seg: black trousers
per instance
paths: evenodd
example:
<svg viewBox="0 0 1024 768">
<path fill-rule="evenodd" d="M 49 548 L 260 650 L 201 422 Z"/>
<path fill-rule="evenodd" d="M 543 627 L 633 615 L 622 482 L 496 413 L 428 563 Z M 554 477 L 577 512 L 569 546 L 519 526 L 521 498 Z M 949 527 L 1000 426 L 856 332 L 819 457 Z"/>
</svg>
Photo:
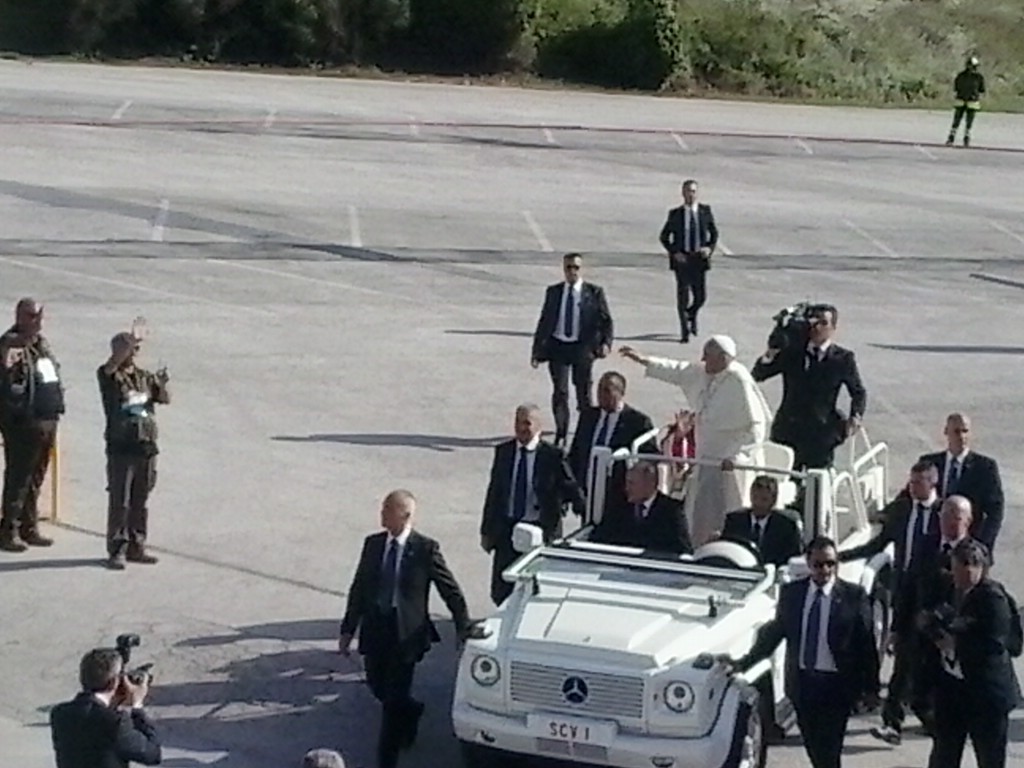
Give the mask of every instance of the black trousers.
<svg viewBox="0 0 1024 768">
<path fill-rule="evenodd" d="M 24 539 L 38 532 L 38 496 L 49 467 L 51 452 L 56 438 L 57 422 L 11 421 L 2 424 L 4 459 L 4 477 L 2 497 L 2 514 L 0 518 L 0 535 L 12 535 L 17 531 Z"/>
<path fill-rule="evenodd" d="M 922 670 L 921 661 L 927 650 L 925 645 L 927 641 L 921 633 L 911 629 L 898 635 L 894 650 L 894 665 L 881 715 L 883 723 L 900 732 L 906 717 L 907 704 L 922 722 L 927 722 L 931 717 L 929 693 Z"/>
<path fill-rule="evenodd" d="M 966 114 L 965 131 L 965 136 L 969 136 L 978 110 L 972 109 L 962 104 L 958 104 L 954 109 L 954 114 L 952 126 L 950 132 L 950 136 L 954 137 L 963 119 Z"/>
<path fill-rule="evenodd" d="M 126 547 L 141 548 L 147 538 L 148 526 L 148 498 L 155 486 L 157 474 L 156 465 L 157 457 L 107 452 L 107 488 L 108 492 L 107 545 L 108 555 L 114 555 Z"/>
<path fill-rule="evenodd" d="M 403 657 L 397 650 L 399 646 L 396 619 L 393 614 L 384 621 L 389 630 L 380 639 L 380 647 L 371 649 L 364 657 L 367 684 L 374 696 L 382 704 L 382 718 L 377 747 L 378 768 L 396 768 L 401 750 L 404 746 L 422 711 L 422 705 L 410 696 L 415 668 L 415 662 Z"/>
<path fill-rule="evenodd" d="M 800 671 L 800 690 L 799 701 L 795 703 L 798 726 L 804 742 L 804 746 L 813 768 L 840 768 L 841 756 L 851 710 L 850 702 L 838 689 L 840 685 L 836 674 Z"/>
<path fill-rule="evenodd" d="M 935 725 L 933 745 L 927 768 L 960 768 L 963 753 L 968 736 L 972 743 L 978 768 L 1005 768 L 1008 737 L 1008 714 L 991 709 L 978 706 L 977 697 L 968 695 L 971 684 L 941 672 L 935 698 Z"/>
<path fill-rule="evenodd" d="M 570 418 L 569 403 L 569 385 L 570 373 L 575 390 L 578 412 L 593 405 L 592 394 L 592 384 L 594 356 L 579 343 L 568 344 L 552 338 L 548 366 L 553 388 L 552 397 L 552 407 L 556 430 L 556 438 L 563 439 L 568 435 Z"/>
<path fill-rule="evenodd" d="M 520 555 L 514 549 L 510 538 L 495 542 L 495 548 L 492 554 L 492 562 L 490 595 L 493 603 L 497 606 L 504 602 L 513 591 L 514 586 L 504 581 L 501 576 L 502 572 L 510 566 Z"/>
<path fill-rule="evenodd" d="M 706 281 L 707 271 L 703 270 L 684 268 L 677 268 L 673 270 L 676 282 L 676 303 L 681 335 L 688 338 L 693 325 L 695 325 L 699 310 L 705 305 L 707 297 L 706 288 Z"/>
</svg>

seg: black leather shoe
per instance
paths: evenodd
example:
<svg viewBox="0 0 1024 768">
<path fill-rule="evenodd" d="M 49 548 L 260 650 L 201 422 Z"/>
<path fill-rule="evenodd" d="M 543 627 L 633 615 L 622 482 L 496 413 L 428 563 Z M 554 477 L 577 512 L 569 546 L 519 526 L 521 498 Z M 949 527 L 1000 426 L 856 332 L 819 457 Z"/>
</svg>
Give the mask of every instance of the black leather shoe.
<svg viewBox="0 0 1024 768">
<path fill-rule="evenodd" d="M 407 722 L 402 745 L 404 749 L 408 749 L 412 747 L 417 739 L 419 726 L 425 707 L 423 703 L 413 699 L 408 706 L 408 714 L 409 720 Z"/>
</svg>

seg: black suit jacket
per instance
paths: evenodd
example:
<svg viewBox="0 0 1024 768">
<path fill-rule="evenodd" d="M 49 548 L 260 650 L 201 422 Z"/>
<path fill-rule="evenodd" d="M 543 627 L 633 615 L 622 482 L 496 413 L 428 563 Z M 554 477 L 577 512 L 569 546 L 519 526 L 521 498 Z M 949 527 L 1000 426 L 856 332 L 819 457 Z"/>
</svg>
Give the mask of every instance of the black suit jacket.
<svg viewBox="0 0 1024 768">
<path fill-rule="evenodd" d="M 122 711 L 106 706 L 90 693 L 83 692 L 71 701 L 58 704 L 50 713 L 51 732 L 57 768 L 127 768 L 131 762 L 151 766 L 161 764 L 162 752 L 155 728 L 143 710 Z"/>
<path fill-rule="evenodd" d="M 683 503 L 659 492 L 655 496 L 646 518 L 637 519 L 633 505 L 619 505 L 609 511 L 592 533 L 590 539 L 596 542 L 638 547 L 650 550 L 675 554 L 692 554 L 693 550 Z"/>
<path fill-rule="evenodd" d="M 698 258 L 690 259 L 682 266 L 671 260 L 671 253 L 686 253 L 689 249 L 684 237 L 684 207 L 680 206 L 669 211 L 659 237 L 662 246 L 670 256 L 669 263 L 670 270 L 703 271 L 710 269 L 710 262 Z M 710 204 L 697 203 L 697 216 L 699 248 L 707 247 L 713 252 L 717 244 L 719 234 Z"/>
<path fill-rule="evenodd" d="M 602 409 L 596 406 L 581 412 L 568 456 L 573 475 L 584 488 L 587 481 L 590 457 L 596 430 L 600 422 Z M 628 446 L 642 435 L 654 429 L 654 424 L 648 415 L 628 405 L 624 405 L 611 436 L 605 444 L 615 450 Z M 625 468 L 623 463 L 619 462 L 614 470 L 609 488 L 617 488 L 619 499 L 610 508 L 625 500 L 624 491 Z M 653 439 L 641 445 L 640 452 L 658 454 L 660 450 Z M 606 498 L 611 499 L 610 493 Z"/>
<path fill-rule="evenodd" d="M 828 629 L 828 644 L 834 658 L 839 676 L 839 683 L 834 693 L 852 706 L 867 695 L 879 693 L 879 657 L 875 644 L 871 609 L 867 593 L 858 585 L 838 579 L 833 589 Z M 782 641 L 786 641 L 785 694 L 796 706 L 800 706 L 799 659 L 802 636 L 804 606 L 810 582 L 807 578 L 782 585 L 774 619 L 761 627 L 751 651 L 736 663 L 740 670 L 748 669 L 759 661 L 769 657 Z"/>
<path fill-rule="evenodd" d="M 845 386 L 851 398 L 850 417 L 862 417 L 865 411 L 867 394 L 862 382 L 854 353 L 833 343 L 827 348 L 822 361 L 810 367 L 806 365 L 807 358 L 806 347 L 787 347 L 768 364 L 759 358 L 752 370 L 752 377 L 759 383 L 779 375 L 783 375 L 783 397 L 772 424 L 771 436 L 773 441 L 788 445 L 806 444 L 810 435 L 820 436 L 820 442 L 834 448 L 846 440 L 846 417 L 836 408 L 840 387 Z"/>
<path fill-rule="evenodd" d="M 579 319 L 580 325 L 578 338 L 584 351 L 594 357 L 598 356 L 602 347 L 612 347 L 614 340 L 614 324 L 603 288 L 595 284 L 584 281 L 581 287 L 580 296 Z M 532 349 L 532 358 L 540 362 L 546 362 L 551 358 L 550 347 L 553 341 L 553 335 L 558 328 L 565 282 L 561 282 L 548 286 L 534 335 Z"/>
<path fill-rule="evenodd" d="M 583 511 L 583 495 L 561 450 L 541 440 L 537 446 L 533 469 L 532 484 L 539 514 L 539 524 L 549 541 L 558 536 L 565 502 L 570 503 L 580 515 Z M 509 512 L 514 491 L 513 484 L 519 444 L 516 439 L 511 439 L 496 446 L 483 510 L 480 533 L 495 542 L 510 537 L 513 525 Z"/>
<path fill-rule="evenodd" d="M 763 562 L 780 566 L 787 564 L 791 558 L 800 554 L 803 548 L 798 522 L 784 511 L 774 510 L 767 519 L 759 547 Z M 731 538 L 752 542 L 751 512 L 747 509 L 727 513 L 722 531 L 723 538 Z"/>
<path fill-rule="evenodd" d="M 985 544 L 992 551 L 1001 528 L 1004 516 L 1004 496 L 998 464 L 993 458 L 969 450 L 960 470 L 960 478 L 954 493 L 965 496 L 971 502 L 974 516 L 970 532 L 973 537 Z M 943 486 L 946 470 L 946 451 L 921 455 L 920 460 L 930 462 L 938 468 L 939 480 L 938 494 L 942 497 L 949 495 Z"/>
<path fill-rule="evenodd" d="M 409 661 L 417 661 L 440 639 L 429 613 L 429 596 L 431 583 L 435 586 L 452 615 L 456 630 L 460 634 L 465 632 L 470 622 L 465 598 L 443 557 L 438 542 L 414 530 L 410 534 L 402 553 L 398 579 L 398 649 L 390 643 L 387 623 L 377 608 L 376 601 L 388 535 L 386 531 L 370 535 L 365 539 L 359 562 L 349 593 L 346 612 L 339 629 L 342 635 L 352 635 L 359 631 L 359 648 L 363 655 L 388 654 L 397 653 Z"/>
<path fill-rule="evenodd" d="M 953 626 L 957 659 L 966 683 L 959 692 L 968 697 L 967 709 L 1008 713 L 1017 707 L 1021 701 L 1020 689 L 1011 658 L 1006 647 L 1011 625 L 1011 613 L 1002 584 L 984 577 L 963 599 Z M 951 591 L 948 596 L 952 602 L 953 595 Z"/>
</svg>

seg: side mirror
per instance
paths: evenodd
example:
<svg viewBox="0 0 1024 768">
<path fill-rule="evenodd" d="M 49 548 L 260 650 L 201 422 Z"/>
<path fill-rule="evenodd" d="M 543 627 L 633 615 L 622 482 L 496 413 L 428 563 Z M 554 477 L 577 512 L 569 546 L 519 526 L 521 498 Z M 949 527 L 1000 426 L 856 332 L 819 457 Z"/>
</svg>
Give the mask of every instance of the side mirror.
<svg viewBox="0 0 1024 768">
<path fill-rule="evenodd" d="M 525 554 L 534 550 L 544 545 L 544 535 L 541 528 L 533 524 L 520 522 L 514 526 L 512 534 L 512 542 L 514 550 L 521 554 Z"/>
</svg>

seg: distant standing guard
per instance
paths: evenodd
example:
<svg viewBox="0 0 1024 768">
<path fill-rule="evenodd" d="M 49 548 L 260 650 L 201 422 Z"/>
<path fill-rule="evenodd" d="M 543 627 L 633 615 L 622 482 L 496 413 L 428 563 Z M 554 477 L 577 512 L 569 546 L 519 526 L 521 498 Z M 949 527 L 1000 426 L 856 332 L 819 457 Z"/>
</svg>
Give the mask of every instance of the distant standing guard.
<svg viewBox="0 0 1024 768">
<path fill-rule="evenodd" d="M 543 530 L 545 542 L 550 542 L 561 535 L 563 511 L 566 503 L 571 503 L 581 518 L 585 510 L 583 494 L 570 469 L 564 453 L 541 439 L 541 421 L 540 408 L 533 404 L 523 404 L 516 409 L 514 427 L 515 437 L 496 446 L 484 504 L 481 525 L 481 547 L 492 556 L 491 597 L 495 605 L 503 604 L 514 588 L 502 579 L 502 574 L 519 556 L 512 545 L 512 530 L 518 522 L 532 523 Z"/>
<path fill-rule="evenodd" d="M 154 565 L 158 559 L 144 551 L 148 528 L 148 498 L 155 485 L 157 475 L 158 433 L 155 417 L 155 404 L 170 404 L 169 377 L 165 368 L 152 373 L 138 366 L 135 361 L 145 334 L 145 320 L 137 318 L 130 331 L 117 334 L 111 339 L 111 356 L 96 372 L 106 420 L 105 439 L 106 444 L 108 496 L 107 539 L 108 567 L 114 570 L 124 570 L 127 561 Z"/>
<path fill-rule="evenodd" d="M 956 77 L 954 81 L 954 87 L 956 99 L 952 126 L 946 141 L 946 146 L 951 146 L 955 143 L 956 134 L 962 120 L 966 115 L 963 143 L 964 147 L 970 147 L 970 135 L 977 112 L 981 109 L 980 99 L 985 93 L 985 80 L 979 69 L 979 61 L 977 57 L 972 55 L 968 59 L 964 68 Z"/>
<path fill-rule="evenodd" d="M 707 299 L 706 278 L 711 266 L 711 259 L 718 242 L 718 231 L 711 206 L 697 201 L 698 187 L 696 180 L 685 180 L 682 186 L 683 205 L 670 211 L 660 234 L 660 242 L 668 254 L 670 270 L 674 273 L 676 282 L 676 300 L 681 332 L 681 343 L 689 342 L 690 335 L 698 334 L 697 316 Z"/>
<path fill-rule="evenodd" d="M 570 252 L 563 257 L 564 282 L 548 286 L 533 340 L 531 363 L 534 368 L 547 361 L 553 386 L 552 405 L 556 429 L 555 445 L 565 448 L 570 422 L 568 391 L 570 369 L 576 394 L 577 410 L 581 412 L 592 407 L 592 373 L 594 360 L 609 355 L 614 337 L 613 321 L 602 286 L 582 280 L 582 255 Z"/>
<path fill-rule="evenodd" d="M 46 475 L 56 438 L 58 422 L 65 411 L 64 394 L 59 365 L 42 333 L 43 307 L 31 298 L 23 298 L 17 303 L 15 324 L 0 337 L 0 426 L 4 447 L 4 480 L 0 521 L 0 550 L 17 553 L 25 552 L 28 546 L 46 547 L 52 545 L 52 539 L 42 536 L 38 529 L 38 494 Z"/>
<path fill-rule="evenodd" d="M 384 531 L 366 537 L 348 597 L 346 612 L 340 626 L 339 652 L 348 657 L 354 634 L 359 631 L 359 651 L 364 657 L 367 684 L 384 709 L 378 744 L 378 768 L 395 768 L 401 750 L 408 749 L 415 741 L 424 705 L 410 696 L 415 666 L 440 638 L 429 614 L 429 596 L 431 584 L 435 586 L 452 615 L 459 643 L 468 636 L 470 621 L 465 599 L 442 554 L 439 543 L 413 529 L 416 500 L 411 492 L 399 489 L 388 494 L 383 501 L 379 517 Z"/>
</svg>

